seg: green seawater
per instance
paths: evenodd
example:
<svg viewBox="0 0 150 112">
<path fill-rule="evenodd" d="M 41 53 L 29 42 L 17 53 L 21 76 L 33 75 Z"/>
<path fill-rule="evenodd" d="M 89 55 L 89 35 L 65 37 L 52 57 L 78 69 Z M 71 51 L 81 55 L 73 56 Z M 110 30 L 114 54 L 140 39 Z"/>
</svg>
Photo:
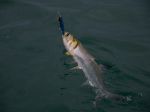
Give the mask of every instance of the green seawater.
<svg viewBox="0 0 150 112">
<path fill-rule="evenodd" d="M 0 0 L 0 112 L 150 112 L 150 2 L 147 0 Z M 70 32 L 78 38 L 89 52 L 95 57 L 97 62 L 104 64 L 106 68 L 103 75 L 103 79 L 107 89 L 113 93 L 126 96 L 131 96 L 132 101 L 124 102 L 113 101 L 108 99 L 99 101 L 96 108 L 92 102 L 96 95 L 92 88 L 88 87 L 81 87 L 82 83 L 86 80 L 82 71 L 78 70 L 72 71 L 69 70 L 76 65 L 71 58 L 64 55 L 64 47 L 62 41 L 61 34 L 58 27 L 57 20 L 57 14 L 58 10 L 62 14 L 64 21 L 66 31 Z"/>
</svg>

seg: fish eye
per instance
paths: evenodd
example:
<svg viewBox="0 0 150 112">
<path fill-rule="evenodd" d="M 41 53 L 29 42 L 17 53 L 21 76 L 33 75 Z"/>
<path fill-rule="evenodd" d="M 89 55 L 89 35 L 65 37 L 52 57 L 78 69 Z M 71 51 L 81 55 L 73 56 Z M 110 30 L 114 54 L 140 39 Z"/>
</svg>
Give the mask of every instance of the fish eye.
<svg viewBox="0 0 150 112">
<path fill-rule="evenodd" d="M 71 34 L 69 32 L 65 32 L 65 36 L 69 36 Z"/>
</svg>

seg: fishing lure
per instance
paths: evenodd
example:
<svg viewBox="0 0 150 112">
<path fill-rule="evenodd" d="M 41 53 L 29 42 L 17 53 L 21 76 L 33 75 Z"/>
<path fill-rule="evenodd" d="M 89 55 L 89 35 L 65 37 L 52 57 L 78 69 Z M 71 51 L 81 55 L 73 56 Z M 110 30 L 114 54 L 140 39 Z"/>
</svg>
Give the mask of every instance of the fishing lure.
<svg viewBox="0 0 150 112">
<path fill-rule="evenodd" d="M 58 20 L 59 24 L 59 27 L 61 31 L 62 35 L 64 35 L 64 29 L 65 31 L 64 26 L 64 24 L 62 16 L 59 14 Z"/>
</svg>

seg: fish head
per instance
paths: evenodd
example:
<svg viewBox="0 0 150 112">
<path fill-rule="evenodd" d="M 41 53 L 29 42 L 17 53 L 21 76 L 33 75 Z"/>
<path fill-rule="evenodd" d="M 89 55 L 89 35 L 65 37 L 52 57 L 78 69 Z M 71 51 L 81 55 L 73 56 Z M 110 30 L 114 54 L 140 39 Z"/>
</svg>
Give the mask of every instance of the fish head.
<svg viewBox="0 0 150 112">
<path fill-rule="evenodd" d="M 72 51 L 76 49 L 79 44 L 79 42 L 73 35 L 68 32 L 65 32 L 63 36 L 63 41 L 65 46 L 68 51 Z"/>
</svg>

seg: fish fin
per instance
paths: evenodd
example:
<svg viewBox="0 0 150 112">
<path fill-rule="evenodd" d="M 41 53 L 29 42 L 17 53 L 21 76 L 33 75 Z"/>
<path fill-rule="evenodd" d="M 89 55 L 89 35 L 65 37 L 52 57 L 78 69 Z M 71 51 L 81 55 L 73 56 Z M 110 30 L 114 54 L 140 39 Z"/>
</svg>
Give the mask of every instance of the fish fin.
<svg viewBox="0 0 150 112">
<path fill-rule="evenodd" d="M 82 69 L 81 67 L 77 66 L 70 69 L 71 70 Z"/>
<path fill-rule="evenodd" d="M 88 58 L 93 61 L 95 61 L 95 58 L 91 56 L 88 57 Z M 88 56 L 88 55 L 87 54 L 87 56 Z"/>
<path fill-rule="evenodd" d="M 77 64 L 74 60 L 69 63 L 70 64 Z"/>
<path fill-rule="evenodd" d="M 85 81 L 82 85 L 83 86 L 88 86 L 86 85 L 94 87 L 94 85 L 90 82 L 92 81 L 87 81 L 89 80 Z"/>
<path fill-rule="evenodd" d="M 73 56 L 74 55 L 74 51 L 72 50 L 65 52 L 65 55 L 69 56 Z"/>
<path fill-rule="evenodd" d="M 107 67 L 105 65 L 101 64 L 99 64 L 99 68 L 103 71 L 107 70 Z"/>
<path fill-rule="evenodd" d="M 68 52 L 65 52 L 66 57 L 67 56 L 71 56 L 70 52 L 66 51 Z"/>
<path fill-rule="evenodd" d="M 94 87 L 94 84 L 90 81 L 88 81 L 90 86 Z"/>
<path fill-rule="evenodd" d="M 81 86 L 85 86 L 90 85 L 88 80 L 84 82 Z"/>
</svg>

